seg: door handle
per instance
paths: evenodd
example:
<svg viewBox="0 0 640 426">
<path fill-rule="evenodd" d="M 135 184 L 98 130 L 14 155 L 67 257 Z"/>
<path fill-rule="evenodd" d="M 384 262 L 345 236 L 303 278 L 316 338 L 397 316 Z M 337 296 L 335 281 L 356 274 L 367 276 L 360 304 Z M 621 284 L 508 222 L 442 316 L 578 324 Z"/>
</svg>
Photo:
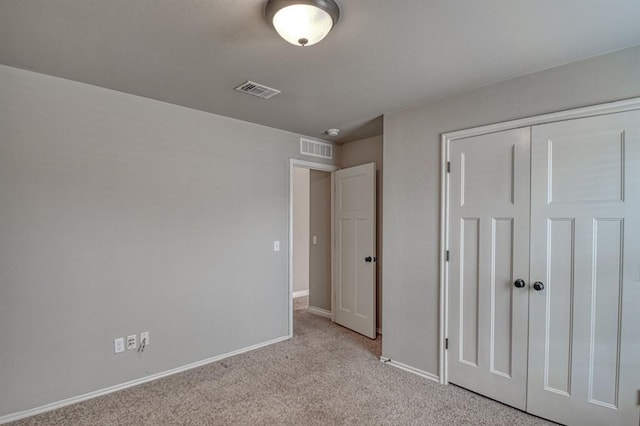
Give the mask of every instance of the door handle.
<svg viewBox="0 0 640 426">
<path fill-rule="evenodd" d="M 377 261 L 377 257 L 366 256 L 364 260 L 368 263 L 375 262 Z"/>
<path fill-rule="evenodd" d="M 526 284 L 525 285 L 525 281 L 521 279 L 517 279 L 514 283 L 514 286 L 517 288 L 524 288 Z"/>
<path fill-rule="evenodd" d="M 537 291 L 541 291 L 544 290 L 545 287 L 543 283 L 539 281 L 537 281 L 533 284 L 533 288 Z"/>
</svg>

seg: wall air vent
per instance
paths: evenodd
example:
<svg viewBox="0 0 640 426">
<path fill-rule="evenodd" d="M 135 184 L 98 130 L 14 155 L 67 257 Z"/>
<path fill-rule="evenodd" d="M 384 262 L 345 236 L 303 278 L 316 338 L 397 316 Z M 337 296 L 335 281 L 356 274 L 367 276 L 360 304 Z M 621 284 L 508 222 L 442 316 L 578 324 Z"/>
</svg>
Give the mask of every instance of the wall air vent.
<svg viewBox="0 0 640 426">
<path fill-rule="evenodd" d="M 304 138 L 300 138 L 300 154 L 327 159 L 332 159 L 333 155 L 333 145 L 330 144 Z"/>
<path fill-rule="evenodd" d="M 265 99 L 269 99 L 274 96 L 281 93 L 279 90 L 272 88 L 250 81 L 247 81 L 234 88 L 235 90 L 252 95 Z"/>
</svg>

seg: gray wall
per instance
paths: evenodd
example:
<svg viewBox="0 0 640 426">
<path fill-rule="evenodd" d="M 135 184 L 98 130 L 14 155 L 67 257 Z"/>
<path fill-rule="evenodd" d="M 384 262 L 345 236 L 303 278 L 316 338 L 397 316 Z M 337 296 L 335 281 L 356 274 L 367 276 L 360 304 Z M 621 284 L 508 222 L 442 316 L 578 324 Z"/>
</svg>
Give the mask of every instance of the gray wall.
<svg viewBox="0 0 640 426">
<path fill-rule="evenodd" d="M 309 235 L 310 239 L 309 254 L 309 306 L 331 311 L 331 173 L 315 170 L 310 170 L 310 222 Z M 317 245 L 312 243 L 313 235 L 317 236 Z"/>
<path fill-rule="evenodd" d="M 299 157 L 299 135 L 57 78 L 0 66 L 0 416 L 114 385 L 287 335 L 288 307 L 288 272 L 289 157 Z M 152 342 L 141 356 L 132 351 L 113 355 L 113 338 L 150 330 Z M 281 252 L 273 252 L 273 240 L 281 240 Z"/>
<path fill-rule="evenodd" d="M 376 276 L 377 286 L 377 313 L 377 327 L 382 329 L 382 304 L 383 298 L 382 294 L 383 288 L 382 283 L 383 249 L 383 208 L 383 136 L 376 136 L 374 137 L 354 141 L 341 145 L 340 150 L 341 154 L 340 165 L 344 168 L 374 162 L 376 166 L 376 197 L 377 233 L 376 248 L 378 261 L 377 262 Z"/>
<path fill-rule="evenodd" d="M 640 96 L 640 46 L 514 79 L 397 112 L 386 114 L 384 121 L 384 244 L 383 355 L 387 357 L 433 374 L 438 374 L 439 269 L 440 157 L 440 135 L 445 132 L 547 113 Z"/>
<path fill-rule="evenodd" d="M 309 290 L 309 258 L 310 250 L 309 246 L 310 208 L 310 172 L 308 168 L 295 167 L 293 170 L 293 244 L 292 248 L 293 252 L 293 291 L 297 292 Z"/>
</svg>

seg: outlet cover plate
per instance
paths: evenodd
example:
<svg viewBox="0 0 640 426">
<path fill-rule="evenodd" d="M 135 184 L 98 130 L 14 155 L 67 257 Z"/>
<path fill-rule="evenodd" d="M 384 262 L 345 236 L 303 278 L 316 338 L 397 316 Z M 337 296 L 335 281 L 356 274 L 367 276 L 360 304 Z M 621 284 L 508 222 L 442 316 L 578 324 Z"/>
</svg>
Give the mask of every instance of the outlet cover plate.
<svg viewBox="0 0 640 426">
<path fill-rule="evenodd" d="M 150 336 L 149 332 L 144 332 L 140 333 L 140 345 L 143 346 L 148 346 L 150 343 Z"/>
<path fill-rule="evenodd" d="M 128 336 L 127 337 L 127 350 L 137 349 L 137 335 L 130 335 Z"/>
<path fill-rule="evenodd" d="M 117 338 L 115 339 L 114 340 L 114 353 L 120 353 L 125 351 L 125 345 L 124 338 Z"/>
</svg>

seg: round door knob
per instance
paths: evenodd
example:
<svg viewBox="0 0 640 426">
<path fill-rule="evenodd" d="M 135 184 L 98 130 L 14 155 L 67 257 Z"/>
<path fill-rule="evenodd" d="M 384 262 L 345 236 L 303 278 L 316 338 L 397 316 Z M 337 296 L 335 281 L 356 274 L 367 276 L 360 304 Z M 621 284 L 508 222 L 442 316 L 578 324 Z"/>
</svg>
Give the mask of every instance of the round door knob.
<svg viewBox="0 0 640 426">
<path fill-rule="evenodd" d="M 365 256 L 365 262 L 369 263 L 372 262 L 372 258 L 371 256 L 367 256 L 366 258 Z"/>
<path fill-rule="evenodd" d="M 541 282 L 538 281 L 533 284 L 533 288 L 537 291 L 540 291 L 544 289 L 544 284 Z"/>
<path fill-rule="evenodd" d="M 514 286 L 517 288 L 524 288 L 526 284 L 525 285 L 525 281 L 521 279 L 517 279 L 514 283 Z"/>
</svg>

